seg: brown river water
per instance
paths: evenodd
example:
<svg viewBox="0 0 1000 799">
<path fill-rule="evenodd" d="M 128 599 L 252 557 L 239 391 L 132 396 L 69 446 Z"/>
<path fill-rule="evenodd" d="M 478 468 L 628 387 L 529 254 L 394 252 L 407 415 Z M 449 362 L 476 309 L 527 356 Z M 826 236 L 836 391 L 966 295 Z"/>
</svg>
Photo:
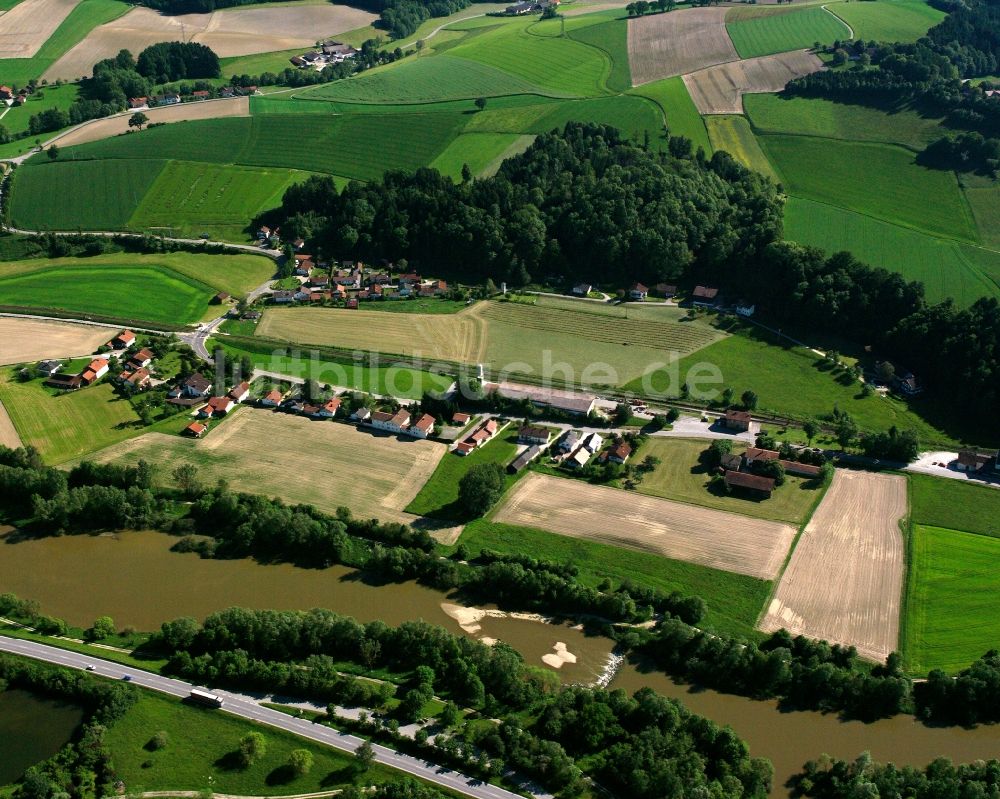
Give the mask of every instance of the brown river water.
<svg viewBox="0 0 1000 799">
<path fill-rule="evenodd" d="M 358 578 L 356 571 L 341 567 L 313 571 L 288 565 L 261 565 L 249 560 L 202 560 L 196 555 L 169 552 L 176 538 L 151 532 L 104 536 L 71 536 L 5 544 L 0 537 L 0 590 L 40 601 L 43 612 L 66 620 L 76 626 L 89 626 L 97 616 L 111 615 L 119 627 L 130 625 L 143 630 L 156 629 L 162 621 L 184 615 L 200 618 L 226 606 L 287 609 L 323 607 L 366 621 L 380 619 L 391 625 L 417 618 L 481 638 L 502 639 L 518 649 L 529 663 L 563 662 L 558 671 L 565 681 L 591 682 L 605 667 L 612 644 L 606 639 L 585 636 L 579 628 L 508 616 L 458 619 L 454 601 L 440 592 L 413 583 L 372 585 Z M 774 798 L 788 796 L 783 783 L 807 761 L 824 753 L 850 759 L 867 750 L 876 759 L 921 766 L 940 755 L 961 762 L 1000 756 L 1000 725 L 970 730 L 926 727 L 905 716 L 868 724 L 839 721 L 836 716 L 810 712 L 781 712 L 775 702 L 762 702 L 711 691 L 692 692 L 660 673 L 644 673 L 626 664 L 610 686 L 631 692 L 645 686 L 681 701 L 693 711 L 733 728 L 748 744 L 753 755 L 769 758 L 775 766 Z"/>
</svg>

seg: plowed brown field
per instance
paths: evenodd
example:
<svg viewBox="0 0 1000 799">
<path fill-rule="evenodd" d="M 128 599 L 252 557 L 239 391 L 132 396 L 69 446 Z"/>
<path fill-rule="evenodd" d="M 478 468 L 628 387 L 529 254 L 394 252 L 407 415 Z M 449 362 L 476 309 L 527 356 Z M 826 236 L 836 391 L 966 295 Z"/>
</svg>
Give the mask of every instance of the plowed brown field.
<svg viewBox="0 0 1000 799">
<path fill-rule="evenodd" d="M 0 25 L 0 59 L 9 58 L 29 58 L 34 56 L 79 2 L 79 0 L 23 0 L 4 15 Z"/>
<path fill-rule="evenodd" d="M 758 519 L 590 484 L 582 481 L 532 474 L 520 482 L 495 515 L 495 521 L 544 529 L 559 534 L 637 550 L 764 579 L 774 579 L 797 532 L 792 525 Z"/>
<path fill-rule="evenodd" d="M 114 331 L 108 328 L 37 319 L 10 317 L 0 317 L 0 365 L 31 362 L 47 358 L 60 358 L 92 354 L 97 347 L 106 342 L 113 336 Z"/>
<path fill-rule="evenodd" d="M 803 50 L 738 61 L 712 66 L 683 76 L 683 80 L 699 112 L 703 114 L 743 114 L 743 95 L 749 93 L 780 92 L 790 80 L 821 70 L 823 65 L 819 58 L 813 54 Z"/>
<path fill-rule="evenodd" d="M 659 79 L 683 74 L 740 58 L 725 27 L 726 8 L 704 7 L 628 19 L 628 53 L 633 85 L 637 86 Z"/>
<path fill-rule="evenodd" d="M 904 564 L 904 548 L 899 522 L 907 513 L 907 483 L 903 476 L 837 470 L 831 486 L 800 539 L 759 628 L 768 633 L 784 627 L 792 633 L 856 647 L 861 655 L 881 662 L 898 647 L 899 617 Z"/>
</svg>

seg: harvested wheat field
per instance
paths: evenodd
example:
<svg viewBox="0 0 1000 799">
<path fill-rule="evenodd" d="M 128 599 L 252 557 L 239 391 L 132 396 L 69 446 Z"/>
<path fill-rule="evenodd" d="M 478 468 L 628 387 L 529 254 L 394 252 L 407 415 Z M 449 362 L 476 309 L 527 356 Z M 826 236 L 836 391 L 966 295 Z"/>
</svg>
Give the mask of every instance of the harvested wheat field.
<svg viewBox="0 0 1000 799">
<path fill-rule="evenodd" d="M 628 19 L 628 53 L 633 85 L 639 85 L 663 78 L 679 75 L 737 59 L 738 55 L 725 27 L 726 8 L 705 7 Z"/>
<path fill-rule="evenodd" d="M 22 446 L 22 442 L 19 435 L 2 403 L 0 403 L 0 445 L 15 449 Z"/>
<path fill-rule="evenodd" d="M 684 75 L 683 80 L 700 114 L 744 114 L 742 95 L 750 93 L 765 93 L 781 91 L 787 83 L 795 78 L 810 74 L 824 68 L 821 60 L 813 54 L 803 50 L 750 59 L 714 66 Z"/>
<path fill-rule="evenodd" d="M 45 43 L 78 3 L 80 0 L 24 0 L 2 16 L 4 21 L 0 25 L 0 59 L 11 58 L 30 58 L 36 55 L 41 46 Z"/>
<path fill-rule="evenodd" d="M 20 317 L 0 317 L 0 365 L 30 362 L 48 358 L 64 358 L 91 354 L 102 344 L 108 341 L 115 331 L 110 328 Z"/>
<path fill-rule="evenodd" d="M 383 520 L 410 523 L 420 518 L 402 512 L 433 472 L 447 448 L 439 443 L 375 433 L 332 421 L 312 421 L 302 417 L 244 406 L 200 440 L 151 432 L 98 452 L 91 458 L 100 462 L 136 463 L 141 458 L 155 464 L 161 481 L 169 482 L 171 471 L 183 462 L 197 466 L 200 478 L 208 484 L 224 477 L 234 489 L 282 498 L 289 504 L 308 503 L 329 513 L 344 505 L 360 518 L 377 517 Z"/>
<path fill-rule="evenodd" d="M 249 97 L 238 97 L 180 104 L 149 109 L 144 112 L 151 123 L 166 123 L 228 117 L 245 117 L 250 115 Z M 127 112 L 115 116 L 94 120 L 72 129 L 65 134 L 54 139 L 62 147 L 94 141 L 130 132 L 128 122 L 132 112 Z"/>
<path fill-rule="evenodd" d="M 860 655 L 881 662 L 898 646 L 900 604 L 905 558 L 899 522 L 907 513 L 907 483 L 903 476 L 837 470 L 831 487 L 806 528 L 779 583 L 774 596 L 758 628 L 768 633 L 784 627 L 792 633 L 856 647 Z"/>
<path fill-rule="evenodd" d="M 305 344 L 333 346 L 366 350 L 376 349 L 389 354 L 476 363 L 485 360 L 486 322 L 480 315 L 481 304 L 454 314 L 418 314 L 375 311 L 351 311 L 317 308 L 270 309 L 256 328 L 258 336 Z"/>
<path fill-rule="evenodd" d="M 168 16 L 146 8 L 135 8 L 116 20 L 96 28 L 58 60 L 43 76 L 48 79 L 73 79 L 90 74 L 93 63 L 115 55 L 120 49 L 128 49 L 137 55 L 145 47 L 163 41 L 180 40 L 197 42 L 210 47 L 221 57 L 227 57 L 313 46 L 318 39 L 369 25 L 377 18 L 374 14 L 348 6 L 331 4 L 289 5 L 282 7 L 224 9 L 211 13 Z M 56 2 L 56 0 L 26 0 L 26 2 Z"/>
<path fill-rule="evenodd" d="M 576 480 L 552 477 L 535 473 L 522 480 L 494 516 L 495 521 L 521 526 L 541 528 L 558 534 L 641 551 L 763 579 L 773 579 L 777 574 L 796 533 L 794 526 L 646 496 Z"/>
</svg>

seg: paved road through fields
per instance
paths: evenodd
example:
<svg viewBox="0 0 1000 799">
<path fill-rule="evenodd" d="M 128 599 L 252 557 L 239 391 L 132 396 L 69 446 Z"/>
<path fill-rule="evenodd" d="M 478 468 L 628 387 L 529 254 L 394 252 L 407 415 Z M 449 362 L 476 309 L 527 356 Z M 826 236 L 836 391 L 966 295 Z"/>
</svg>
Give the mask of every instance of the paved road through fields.
<svg viewBox="0 0 1000 799">
<path fill-rule="evenodd" d="M 161 676 L 154 673 L 36 642 L 0 636 L 0 651 L 40 660 L 60 666 L 82 670 L 93 665 L 93 674 L 113 679 L 120 679 L 127 675 L 134 685 L 182 698 L 187 697 L 194 686 L 183 681 Z M 223 691 L 213 691 L 224 698 L 225 704 L 221 711 L 277 728 L 348 753 L 353 753 L 363 739 L 262 706 L 249 696 Z M 520 799 L 520 795 L 415 757 L 400 753 L 380 745 L 373 744 L 377 762 L 419 778 L 476 799 Z"/>
</svg>

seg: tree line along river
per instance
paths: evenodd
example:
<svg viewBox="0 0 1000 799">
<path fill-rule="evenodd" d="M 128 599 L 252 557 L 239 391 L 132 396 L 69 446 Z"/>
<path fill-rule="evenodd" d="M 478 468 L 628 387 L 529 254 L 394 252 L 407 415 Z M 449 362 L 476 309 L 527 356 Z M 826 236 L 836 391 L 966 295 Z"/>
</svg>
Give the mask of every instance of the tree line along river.
<svg viewBox="0 0 1000 799">
<path fill-rule="evenodd" d="M 575 627 L 508 615 L 462 618 L 444 593 L 412 583 L 370 584 L 351 569 L 337 566 L 322 570 L 301 569 L 287 564 L 262 565 L 250 560 L 204 560 L 195 555 L 169 552 L 176 539 L 161 533 L 147 532 L 105 536 L 69 536 L 0 544 L 0 590 L 40 601 L 43 612 L 84 628 L 100 615 L 112 615 L 117 625 L 152 631 L 163 621 L 185 615 L 200 618 L 228 606 L 285 609 L 323 607 L 365 621 L 379 619 L 390 625 L 420 619 L 480 638 L 501 639 L 518 649 L 529 663 L 562 662 L 558 673 L 567 682 L 592 682 L 605 667 L 613 643 L 602 637 L 588 637 Z M 679 685 L 663 674 L 625 664 L 610 686 L 632 692 L 646 686 L 681 701 L 694 712 L 731 727 L 747 742 L 753 755 L 769 758 L 775 766 L 773 797 L 786 797 L 785 781 L 807 761 L 823 754 L 850 759 L 867 750 L 876 759 L 921 766 L 941 755 L 958 762 L 1000 757 L 1000 726 L 971 729 L 926 727 L 907 715 L 868 724 L 840 721 L 835 715 L 812 712 L 782 712 L 774 701 L 762 701 Z M 552 658 L 559 642 L 565 654 Z"/>
</svg>

